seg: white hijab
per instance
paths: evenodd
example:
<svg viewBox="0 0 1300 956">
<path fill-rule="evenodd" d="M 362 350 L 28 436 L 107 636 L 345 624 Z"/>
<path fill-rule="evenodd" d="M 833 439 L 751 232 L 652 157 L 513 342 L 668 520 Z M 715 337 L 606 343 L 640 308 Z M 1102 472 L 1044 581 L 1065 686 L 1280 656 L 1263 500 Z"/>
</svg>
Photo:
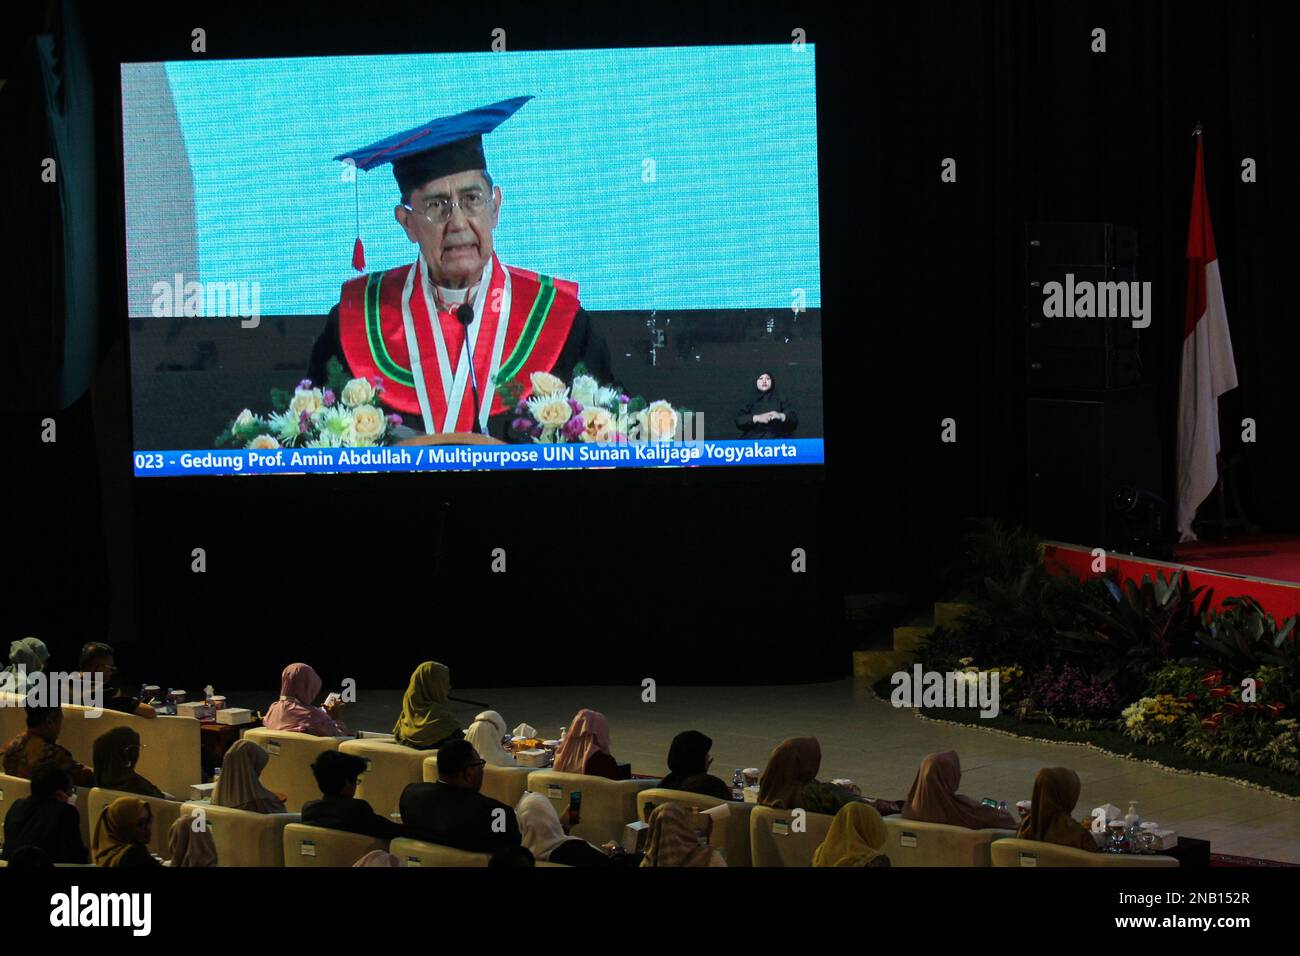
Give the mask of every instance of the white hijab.
<svg viewBox="0 0 1300 956">
<path fill-rule="evenodd" d="M 503 717 L 495 711 L 485 711 L 479 713 L 466 731 L 466 738 L 474 747 L 480 757 L 490 765 L 497 766 L 517 766 L 514 755 L 506 752 L 502 745 L 501 740 L 506 731 L 506 724 Z"/>
<path fill-rule="evenodd" d="M 523 846 L 531 852 L 536 860 L 547 860 L 556 848 L 568 840 L 581 838 L 568 836 L 564 833 L 559 817 L 551 801 L 541 794 L 525 791 L 515 809 L 516 816 L 521 832 Z"/>
</svg>

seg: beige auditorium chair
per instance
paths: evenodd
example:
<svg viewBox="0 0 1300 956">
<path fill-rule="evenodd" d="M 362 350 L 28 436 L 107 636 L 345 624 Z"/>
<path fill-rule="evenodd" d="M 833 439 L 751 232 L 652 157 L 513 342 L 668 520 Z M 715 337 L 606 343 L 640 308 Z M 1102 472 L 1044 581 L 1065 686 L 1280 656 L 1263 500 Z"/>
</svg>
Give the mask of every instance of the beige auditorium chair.
<svg viewBox="0 0 1300 956">
<path fill-rule="evenodd" d="M 727 818 L 713 823 L 709 844 L 721 852 L 729 867 L 751 867 L 750 816 L 755 804 L 730 801 L 694 793 L 654 787 L 644 790 L 638 796 L 638 814 L 642 822 L 649 822 L 646 804 L 679 803 L 702 810 L 725 804 L 730 812 Z"/>
<path fill-rule="evenodd" d="M 139 734 L 143 745 L 139 763 L 134 769 L 163 791 L 179 799 L 189 798 L 191 786 L 202 782 L 200 724 L 192 717 L 164 716 L 151 719 L 105 710 L 97 717 L 87 717 L 88 708 L 76 705 L 63 705 L 64 719 L 58 743 L 67 748 L 79 762 L 87 766 L 93 766 L 93 743 L 102 733 L 116 726 L 127 725 Z"/>
<path fill-rule="evenodd" d="M 153 826 L 151 838 L 148 847 L 151 853 L 157 854 L 165 859 L 169 858 L 169 832 L 172 825 L 181 815 L 181 802 L 161 799 L 121 791 L 99 788 L 90 788 L 86 809 L 92 832 L 95 824 L 109 804 L 119 797 L 137 797 L 149 805 L 153 815 Z"/>
<path fill-rule="evenodd" d="M 532 769 L 525 767 L 502 767 L 491 765 L 484 765 L 484 778 L 481 792 L 485 795 L 514 807 L 527 789 L 527 782 Z M 423 782 L 436 782 L 438 778 L 436 755 L 425 758 L 423 765 Z"/>
<path fill-rule="evenodd" d="M 311 769 L 312 762 L 323 752 L 340 748 L 340 738 L 319 736 L 295 732 L 256 728 L 243 732 L 243 738 L 254 742 L 268 753 L 269 761 L 260 776 L 263 785 L 274 792 L 285 795 L 286 809 L 291 812 L 300 812 L 304 803 L 322 798 Z"/>
<path fill-rule="evenodd" d="M 992 866 L 1000 867 L 1179 867 L 1179 861 L 1173 857 L 1158 855 L 1138 855 L 1095 852 L 1043 842 L 1012 838 L 998 840 L 991 844 Z"/>
<path fill-rule="evenodd" d="M 568 810 L 571 792 L 576 791 L 582 792 L 580 823 L 570 833 L 598 846 L 608 841 L 621 842 L 624 827 L 638 819 L 639 794 L 643 791 L 658 785 L 658 779 L 639 779 L 616 781 L 597 776 L 567 773 L 541 769 L 529 773 L 527 789 L 547 797 L 561 816 Z"/>
<path fill-rule="evenodd" d="M 219 867 L 279 867 L 284 865 L 283 829 L 289 824 L 300 822 L 300 813 L 265 814 L 202 803 L 187 802 L 181 806 L 181 815 L 202 811 L 217 850 Z"/>
<path fill-rule="evenodd" d="M 392 841 L 388 850 L 399 858 L 403 866 L 420 867 L 487 867 L 491 858 L 491 854 L 471 852 L 411 838 L 397 838 Z"/>
<path fill-rule="evenodd" d="M 288 867 L 350 867 L 368 853 L 377 850 L 388 850 L 390 842 L 385 839 L 299 823 L 291 823 L 284 827 L 283 836 L 284 865 Z"/>
<path fill-rule="evenodd" d="M 791 811 L 755 805 L 750 815 L 751 864 L 756 867 L 811 867 L 814 853 L 826 837 L 834 817 L 828 814 L 804 813 L 800 825 L 799 818 Z"/>
<path fill-rule="evenodd" d="M 885 850 L 893 867 L 991 867 L 990 846 L 994 841 L 1014 836 L 1016 831 L 1004 829 L 972 829 L 963 827 L 904 819 L 896 814 L 884 818 L 888 839 Z"/>
<path fill-rule="evenodd" d="M 424 761 L 436 752 L 411 748 L 393 741 L 369 739 L 343 740 L 339 746 L 340 752 L 356 755 L 367 760 L 369 768 L 361 775 L 355 796 L 368 802 L 377 814 L 387 817 L 398 811 L 401 794 L 410 783 L 424 782 Z"/>
</svg>

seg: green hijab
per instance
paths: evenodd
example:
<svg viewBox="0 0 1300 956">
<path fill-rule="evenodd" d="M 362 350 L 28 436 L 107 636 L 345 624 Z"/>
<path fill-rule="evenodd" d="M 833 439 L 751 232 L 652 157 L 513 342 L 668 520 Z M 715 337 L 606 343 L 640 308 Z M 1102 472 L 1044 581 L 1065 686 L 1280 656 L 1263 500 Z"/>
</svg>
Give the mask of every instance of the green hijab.
<svg viewBox="0 0 1300 956">
<path fill-rule="evenodd" d="M 451 685 L 449 668 L 439 663 L 426 661 L 418 667 L 412 676 L 402 704 L 402 712 L 393 732 L 397 742 L 419 749 L 430 749 L 457 731 L 460 726 L 450 712 L 447 701 Z"/>
</svg>

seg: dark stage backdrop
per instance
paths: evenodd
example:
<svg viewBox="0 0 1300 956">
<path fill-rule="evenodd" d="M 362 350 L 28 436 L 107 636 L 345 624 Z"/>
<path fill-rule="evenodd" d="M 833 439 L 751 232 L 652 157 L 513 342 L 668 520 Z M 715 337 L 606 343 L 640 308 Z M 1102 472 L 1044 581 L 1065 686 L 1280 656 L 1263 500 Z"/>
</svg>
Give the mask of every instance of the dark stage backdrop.
<svg viewBox="0 0 1300 956">
<path fill-rule="evenodd" d="M 1298 41 L 1295 5 L 1168 3 L 901 3 L 840 12 L 757 10 L 752 4 L 479 6 L 439 18 L 436 42 L 427 35 L 428 6 L 263 8 L 233 3 L 195 16 L 161 7 L 128 18 L 88 3 L 82 19 L 99 96 L 94 151 L 102 215 L 96 223 L 103 309 L 96 327 L 65 325 L 51 288 L 62 283 L 61 253 L 45 188 L 31 172 L 49 152 L 43 116 L 16 93 L 39 97 L 31 35 L 69 17 L 29 10 L 9 46 L 21 65 L 0 95 L 16 148 L 5 153 L 24 231 L 21 254 L 5 257 L 6 288 L 23 291 L 25 307 L 5 331 L 11 354 L 22 354 L 23 429 L 47 413 L 66 423 L 56 455 L 35 441 L 21 444 L 23 489 L 6 579 L 30 603 L 20 618 L 66 655 L 79 639 L 106 636 L 124 646 L 123 664 L 150 658 L 148 678 L 268 685 L 284 661 L 307 658 L 328 674 L 392 687 L 426 656 L 451 662 L 459 684 L 562 680 L 798 680 L 848 671 L 849 657 L 834 623 L 843 589 L 927 591 L 968 515 L 1022 516 L 1025 490 L 1022 253 L 1025 220 L 1127 222 L 1140 231 L 1139 277 L 1154 282 L 1154 326 L 1142 337 L 1145 378 L 1161 395 L 1162 444 L 1171 477 L 1194 122 L 1204 122 L 1208 186 L 1242 388 L 1223 401 L 1224 439 L 1232 448 L 1241 416 L 1259 421 L 1260 442 L 1244 448 L 1247 508 L 1269 531 L 1300 530 L 1294 380 Z M 822 216 L 826 479 L 776 473 L 539 476 L 489 482 L 248 480 L 131 482 L 121 279 L 121 227 L 114 105 L 117 61 L 189 58 L 190 29 L 206 27 L 211 57 L 482 48 L 503 22 L 516 48 L 788 41 L 797 27 L 817 44 Z M 96 350 L 99 372 L 88 400 L 60 411 L 64 344 L 71 340 Z M 508 574 L 492 575 L 488 551 L 507 548 Z M 207 548 L 208 573 L 190 573 L 191 548 Z M 790 573 L 794 547 L 808 549 L 808 574 Z M 957 444 L 939 442 L 942 418 L 957 419 Z M 1242 157 L 1258 161 L 1259 182 L 1240 182 Z M 1093 28 L 1106 29 L 1107 53 L 1089 52 Z M 941 160 L 957 159 L 957 182 L 940 182 Z M 445 528 L 441 577 L 433 577 L 439 527 Z"/>
</svg>

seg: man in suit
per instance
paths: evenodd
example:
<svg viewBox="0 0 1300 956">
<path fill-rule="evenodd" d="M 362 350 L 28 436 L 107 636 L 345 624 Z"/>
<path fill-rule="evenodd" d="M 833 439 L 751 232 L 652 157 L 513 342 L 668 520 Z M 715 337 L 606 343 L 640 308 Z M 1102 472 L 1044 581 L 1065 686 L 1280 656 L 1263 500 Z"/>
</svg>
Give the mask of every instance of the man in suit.
<svg viewBox="0 0 1300 956">
<path fill-rule="evenodd" d="M 358 778 L 367 768 L 366 760 L 355 755 L 329 750 L 321 753 L 312 764 L 312 771 L 322 792 L 322 799 L 306 802 L 302 809 L 302 823 L 310 825 L 350 832 L 388 840 L 406 835 L 403 826 L 377 814 L 368 802 L 354 797 Z"/>
<path fill-rule="evenodd" d="M 408 835 L 426 841 L 477 853 L 508 854 L 521 846 L 521 833 L 512 807 L 481 793 L 485 762 L 467 740 L 456 740 L 438 749 L 437 760 L 439 779 L 434 783 L 414 783 L 405 789 L 400 800 L 400 811 Z"/>
</svg>

